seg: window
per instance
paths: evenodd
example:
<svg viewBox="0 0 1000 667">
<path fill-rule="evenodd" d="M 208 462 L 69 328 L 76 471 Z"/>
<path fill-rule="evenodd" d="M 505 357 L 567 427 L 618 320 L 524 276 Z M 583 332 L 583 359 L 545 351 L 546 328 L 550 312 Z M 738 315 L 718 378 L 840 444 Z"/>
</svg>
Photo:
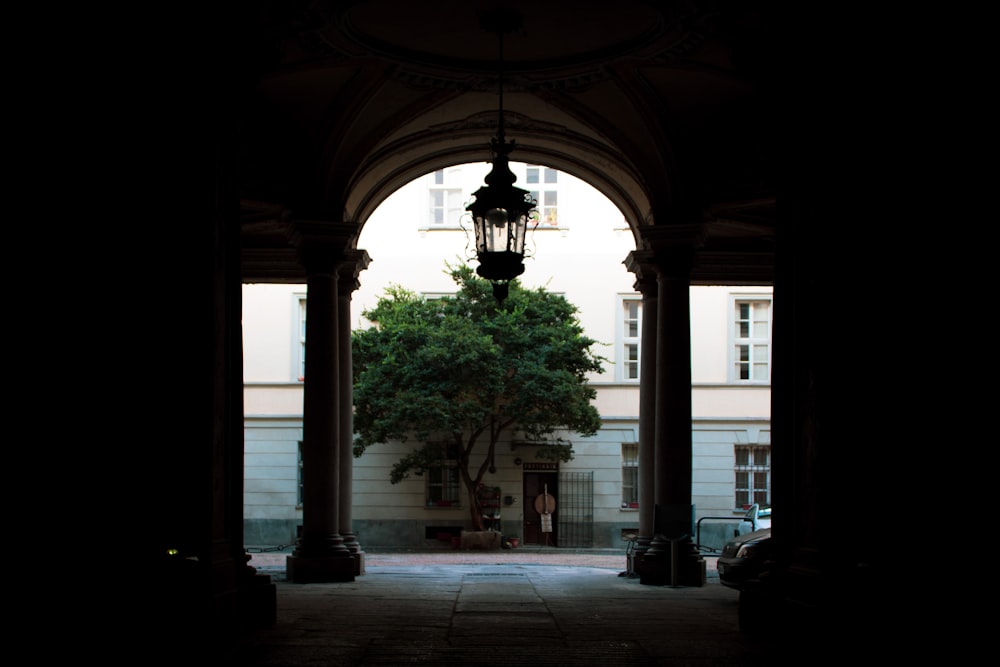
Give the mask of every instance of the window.
<svg viewBox="0 0 1000 667">
<path fill-rule="evenodd" d="M 448 187 L 447 182 L 454 179 L 458 170 L 454 169 L 447 172 L 443 170 L 438 170 L 432 173 L 431 182 L 429 189 L 429 227 L 456 228 L 460 226 L 461 217 L 465 214 L 462 189 L 454 187 Z"/>
<path fill-rule="evenodd" d="M 735 450 L 735 508 L 743 510 L 755 503 L 765 506 L 770 505 L 769 496 L 769 481 L 770 477 L 769 456 L 770 447 L 766 445 L 736 445 Z"/>
<path fill-rule="evenodd" d="M 617 365 L 619 369 L 618 381 L 633 382 L 639 381 L 640 369 L 640 354 L 642 303 L 641 298 L 635 297 L 626 297 L 621 300 L 620 331 L 620 338 L 619 353 L 621 357 L 621 363 Z"/>
<path fill-rule="evenodd" d="M 637 508 L 639 499 L 638 492 L 638 443 L 623 443 L 622 448 L 622 508 Z"/>
<path fill-rule="evenodd" d="M 304 381 L 305 372 L 306 334 L 306 298 L 301 295 L 298 299 L 298 324 L 297 328 L 298 338 L 298 349 L 297 378 L 300 382 Z"/>
<path fill-rule="evenodd" d="M 442 506 L 451 507 L 460 506 L 460 491 L 459 474 L 457 466 L 457 456 L 453 445 L 442 445 L 446 450 L 445 457 L 438 466 L 432 466 L 428 468 L 427 473 L 426 498 L 428 506 Z"/>
<path fill-rule="evenodd" d="M 551 168 L 534 165 L 526 165 L 526 182 L 529 184 L 537 184 L 541 182 L 549 184 L 554 184 L 558 182 L 558 171 Z"/>
<path fill-rule="evenodd" d="M 733 380 L 739 382 L 769 382 L 770 363 L 771 307 L 770 300 L 740 300 L 735 300 L 735 312 L 733 334 L 734 346 Z"/>
<path fill-rule="evenodd" d="M 558 181 L 558 171 L 550 168 L 528 165 L 526 169 L 526 182 L 529 186 L 543 184 L 553 185 L 551 189 L 530 189 L 530 196 L 537 201 L 537 221 L 540 226 L 558 226 L 557 208 L 558 204 L 558 192 L 554 187 Z"/>
<path fill-rule="evenodd" d="M 298 441 L 298 447 L 297 454 L 298 458 L 297 467 L 297 495 L 296 506 L 300 508 L 303 506 L 304 497 L 303 484 L 303 476 L 302 441 Z"/>
<path fill-rule="evenodd" d="M 552 190 L 538 192 L 531 195 L 536 198 L 540 225 L 558 226 L 557 215 L 557 201 L 558 193 Z"/>
</svg>

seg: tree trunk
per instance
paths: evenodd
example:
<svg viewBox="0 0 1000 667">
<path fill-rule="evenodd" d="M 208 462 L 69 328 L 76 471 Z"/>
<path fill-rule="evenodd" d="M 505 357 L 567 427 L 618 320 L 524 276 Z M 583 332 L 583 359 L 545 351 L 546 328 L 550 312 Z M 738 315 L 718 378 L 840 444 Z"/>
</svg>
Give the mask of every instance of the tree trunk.
<svg viewBox="0 0 1000 667">
<path fill-rule="evenodd" d="M 477 492 L 478 484 L 467 484 L 467 491 L 469 499 L 469 504 L 473 531 L 483 531 L 484 527 L 482 513 L 482 509 L 478 499 L 478 494 Z"/>
</svg>

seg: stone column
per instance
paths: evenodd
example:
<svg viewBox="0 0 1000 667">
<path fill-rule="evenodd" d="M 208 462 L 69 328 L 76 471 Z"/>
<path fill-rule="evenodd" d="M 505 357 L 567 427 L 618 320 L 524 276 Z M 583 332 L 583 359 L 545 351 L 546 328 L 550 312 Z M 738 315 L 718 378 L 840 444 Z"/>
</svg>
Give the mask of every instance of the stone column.
<svg viewBox="0 0 1000 667">
<path fill-rule="evenodd" d="M 295 583 L 310 583 L 354 581 L 354 560 L 339 532 L 339 511 L 341 414 L 339 386 L 342 380 L 339 369 L 340 359 L 338 272 L 349 242 L 356 234 L 357 226 L 315 221 L 297 221 L 289 233 L 307 273 L 307 299 L 306 342 L 303 411 L 303 531 L 295 550 L 287 559 L 286 576 Z"/>
<path fill-rule="evenodd" d="M 640 583 L 659 585 L 705 585 L 705 564 L 693 543 L 694 508 L 691 501 L 692 465 L 692 426 L 690 320 L 690 272 L 693 255 L 701 236 L 701 225 L 667 225 L 660 229 L 654 228 L 643 234 L 653 251 L 657 277 L 655 430 L 654 441 L 654 537 L 639 569 Z"/>
<path fill-rule="evenodd" d="M 642 294 L 642 328 L 641 332 L 638 453 L 639 479 L 639 532 L 637 536 L 635 557 L 636 563 L 640 562 L 651 544 L 654 533 L 654 476 L 655 462 L 654 453 L 656 394 L 656 344 L 657 306 L 657 287 L 655 270 L 650 263 L 651 253 L 634 250 L 624 262 L 628 270 L 637 276 L 633 287 Z"/>
<path fill-rule="evenodd" d="M 359 576 L 365 573 L 364 553 L 353 529 L 352 510 L 353 480 L 353 385 L 351 295 L 360 286 L 357 277 L 360 272 L 366 269 L 370 261 L 368 254 L 362 249 L 349 253 L 348 261 L 341 266 L 339 284 L 339 347 L 340 369 L 340 422 L 339 519 L 340 533 L 355 562 L 354 575 Z"/>
</svg>

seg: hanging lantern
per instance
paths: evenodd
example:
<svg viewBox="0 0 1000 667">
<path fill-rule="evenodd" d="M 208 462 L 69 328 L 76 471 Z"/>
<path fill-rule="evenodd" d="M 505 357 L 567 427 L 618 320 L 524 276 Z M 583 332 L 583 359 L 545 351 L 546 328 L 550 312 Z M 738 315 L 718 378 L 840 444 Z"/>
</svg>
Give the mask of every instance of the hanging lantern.
<svg viewBox="0 0 1000 667">
<path fill-rule="evenodd" d="M 485 185 L 473 193 L 473 201 L 465 208 L 472 214 L 478 263 L 477 274 L 493 283 L 493 293 L 499 303 L 508 295 L 508 282 L 524 272 L 523 262 L 528 221 L 537 203 L 526 190 L 513 186 L 517 176 L 510 170 L 509 156 L 514 148 L 514 141 L 505 141 L 503 111 L 503 33 L 512 30 L 519 22 L 519 18 L 507 13 L 484 18 L 484 27 L 498 33 L 500 42 L 499 111 L 497 136 L 491 140 L 492 167 L 485 179 Z"/>
<path fill-rule="evenodd" d="M 502 133 L 499 138 L 493 140 L 492 146 L 496 155 L 491 172 L 485 178 L 486 185 L 474 193 L 474 199 L 466 209 L 472 214 L 478 263 L 477 274 L 494 283 L 494 294 L 501 302 L 506 295 L 507 283 L 524 272 L 523 261 L 528 220 L 536 204 L 529 192 L 513 185 L 516 177 L 509 168 L 508 156 L 513 147 L 513 142 L 503 143 Z"/>
</svg>

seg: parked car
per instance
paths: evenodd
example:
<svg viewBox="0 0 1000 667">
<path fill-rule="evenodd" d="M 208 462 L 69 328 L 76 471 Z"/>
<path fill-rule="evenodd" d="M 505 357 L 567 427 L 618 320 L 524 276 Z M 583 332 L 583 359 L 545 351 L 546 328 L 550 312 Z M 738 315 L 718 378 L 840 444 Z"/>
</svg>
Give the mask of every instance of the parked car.
<svg viewBox="0 0 1000 667">
<path fill-rule="evenodd" d="M 770 559 L 772 554 L 771 527 L 736 536 L 725 545 L 717 562 L 717 567 L 720 583 L 732 588 L 740 589 L 748 582 L 756 581 L 766 561 Z"/>
<path fill-rule="evenodd" d="M 739 536 L 759 530 L 771 527 L 771 507 L 768 505 L 762 506 L 756 503 L 750 506 L 736 528 L 735 536 Z"/>
</svg>

